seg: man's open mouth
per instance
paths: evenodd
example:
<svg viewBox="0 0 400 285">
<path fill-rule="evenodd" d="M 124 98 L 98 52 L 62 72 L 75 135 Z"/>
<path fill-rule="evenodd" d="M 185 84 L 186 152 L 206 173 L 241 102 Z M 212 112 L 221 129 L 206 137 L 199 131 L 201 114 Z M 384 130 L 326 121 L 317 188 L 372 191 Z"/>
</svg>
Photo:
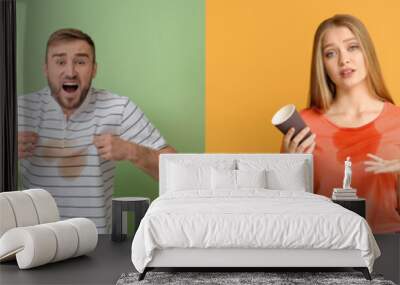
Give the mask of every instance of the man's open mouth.
<svg viewBox="0 0 400 285">
<path fill-rule="evenodd" d="M 68 93 L 72 93 L 76 91 L 78 89 L 79 85 L 76 83 L 63 83 L 62 87 L 64 91 Z"/>
</svg>

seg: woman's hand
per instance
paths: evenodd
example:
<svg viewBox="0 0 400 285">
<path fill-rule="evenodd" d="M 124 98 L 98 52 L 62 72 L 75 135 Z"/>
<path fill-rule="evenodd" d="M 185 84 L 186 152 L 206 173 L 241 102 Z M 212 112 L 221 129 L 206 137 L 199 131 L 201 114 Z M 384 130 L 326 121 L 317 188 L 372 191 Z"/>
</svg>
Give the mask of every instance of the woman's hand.
<svg viewBox="0 0 400 285">
<path fill-rule="evenodd" d="M 375 174 L 382 173 L 393 173 L 400 174 L 400 159 L 389 160 L 385 160 L 378 156 L 368 153 L 367 156 L 372 160 L 368 160 L 363 163 L 367 166 L 364 171 L 370 172 L 377 173 Z"/>
<path fill-rule="evenodd" d="M 368 160 L 363 163 L 367 166 L 365 170 L 365 171 L 370 172 L 372 172 L 376 174 L 383 173 L 392 173 L 397 174 L 398 178 L 397 179 L 397 186 L 396 184 L 397 190 L 397 209 L 396 209 L 400 216 L 400 163 L 400 159 L 389 160 L 385 160 L 378 156 L 368 153 L 367 156 L 372 160 Z"/>
<path fill-rule="evenodd" d="M 295 129 L 293 128 L 290 129 L 283 138 L 281 149 L 282 154 L 283 153 L 311 153 L 314 151 L 316 143 L 315 140 L 315 134 L 310 135 L 310 136 L 305 139 L 304 139 L 308 134 L 311 128 L 307 127 L 302 130 L 294 137 Z"/>
</svg>

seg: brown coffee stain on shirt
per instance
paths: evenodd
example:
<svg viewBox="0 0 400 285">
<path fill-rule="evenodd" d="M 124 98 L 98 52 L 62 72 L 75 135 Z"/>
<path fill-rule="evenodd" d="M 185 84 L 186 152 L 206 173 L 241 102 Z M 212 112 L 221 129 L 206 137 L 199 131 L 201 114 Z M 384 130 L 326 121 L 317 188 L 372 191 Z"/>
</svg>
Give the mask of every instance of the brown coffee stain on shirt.
<svg viewBox="0 0 400 285">
<path fill-rule="evenodd" d="M 78 140 L 69 140 L 45 139 L 41 139 L 41 145 L 46 147 L 40 148 L 39 154 L 42 156 L 47 156 L 43 158 L 43 159 L 49 162 L 54 160 L 57 165 L 59 174 L 65 179 L 70 180 L 74 180 L 78 178 L 82 173 L 87 163 L 88 146 L 76 148 L 72 148 L 72 146 L 79 144 Z"/>
<path fill-rule="evenodd" d="M 337 161 L 341 164 L 345 161 L 348 156 L 350 156 L 353 163 L 355 164 L 366 160 L 366 153 L 376 153 L 381 140 L 382 135 L 378 132 L 374 124 L 370 124 L 366 127 L 362 127 L 354 129 L 338 129 L 333 135 L 332 139 L 333 143 L 337 150 L 336 157 Z"/>
</svg>

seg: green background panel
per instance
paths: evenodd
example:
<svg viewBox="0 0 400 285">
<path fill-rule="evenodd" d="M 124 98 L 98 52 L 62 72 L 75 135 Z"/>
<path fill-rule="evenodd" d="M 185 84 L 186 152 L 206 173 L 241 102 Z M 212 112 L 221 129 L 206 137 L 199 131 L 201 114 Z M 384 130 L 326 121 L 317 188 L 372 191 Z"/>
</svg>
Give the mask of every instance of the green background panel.
<svg viewBox="0 0 400 285">
<path fill-rule="evenodd" d="M 168 143 L 176 148 L 178 152 L 204 152 L 204 108 L 205 46 L 204 42 L 205 18 L 205 4 L 203 0 L 47 0 L 17 0 L 17 90 L 19 95 L 41 89 L 46 83 L 42 70 L 46 43 L 50 34 L 57 29 L 67 27 L 78 28 L 89 34 L 95 42 L 98 67 L 98 72 L 93 84 L 96 88 L 107 89 L 117 94 L 130 97 L 145 113 L 166 139 Z M 146 196 L 154 199 L 158 192 L 158 183 L 128 162 L 120 162 L 117 167 L 114 196 Z"/>
</svg>

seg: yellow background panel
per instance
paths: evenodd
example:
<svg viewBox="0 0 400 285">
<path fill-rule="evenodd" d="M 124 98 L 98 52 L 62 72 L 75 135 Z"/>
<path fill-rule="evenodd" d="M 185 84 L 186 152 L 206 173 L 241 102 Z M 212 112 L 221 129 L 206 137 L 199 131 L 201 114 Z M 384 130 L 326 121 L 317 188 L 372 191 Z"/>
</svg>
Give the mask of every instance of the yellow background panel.
<svg viewBox="0 0 400 285">
<path fill-rule="evenodd" d="M 311 52 L 314 32 L 321 21 L 338 13 L 352 14 L 360 19 L 367 26 L 375 45 L 387 85 L 396 103 L 400 103 L 400 1 L 396 0 L 338 0 L 332 1 L 310 0 L 301 1 L 289 0 L 272 1 L 252 0 L 208 0 L 206 6 L 206 152 L 279 152 L 281 135 L 270 123 L 271 117 L 277 109 L 286 104 L 293 103 L 300 109 L 307 107 Z"/>
</svg>

